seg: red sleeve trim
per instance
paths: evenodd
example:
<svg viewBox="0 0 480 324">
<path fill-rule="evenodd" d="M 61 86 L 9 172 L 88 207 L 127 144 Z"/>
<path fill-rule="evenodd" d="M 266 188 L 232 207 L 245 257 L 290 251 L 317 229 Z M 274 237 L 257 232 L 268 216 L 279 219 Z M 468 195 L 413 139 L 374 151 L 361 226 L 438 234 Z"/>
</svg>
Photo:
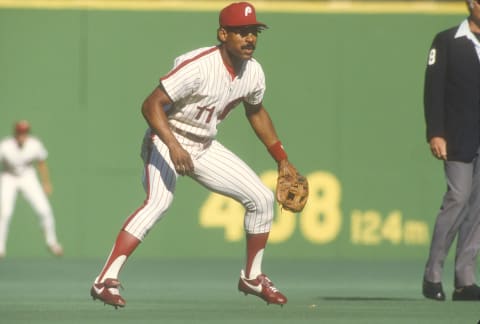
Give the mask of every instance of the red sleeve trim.
<svg viewBox="0 0 480 324">
<path fill-rule="evenodd" d="M 168 78 L 179 70 L 186 65 L 194 61 L 219 49 L 218 46 L 215 46 L 211 48 L 202 52 L 195 56 L 189 59 L 184 61 L 172 70 L 166 75 L 160 78 L 160 81 Z"/>
</svg>

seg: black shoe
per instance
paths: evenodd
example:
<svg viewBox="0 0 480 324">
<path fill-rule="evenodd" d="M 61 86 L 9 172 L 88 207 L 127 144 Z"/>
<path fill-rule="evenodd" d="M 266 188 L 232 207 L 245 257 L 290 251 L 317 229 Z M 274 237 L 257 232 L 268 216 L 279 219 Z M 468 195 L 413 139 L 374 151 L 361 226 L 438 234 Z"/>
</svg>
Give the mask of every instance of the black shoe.
<svg viewBox="0 0 480 324">
<path fill-rule="evenodd" d="M 480 287 L 475 284 L 467 286 L 465 286 L 460 288 L 456 288 L 453 293 L 452 298 L 452 300 L 457 301 L 479 301 L 480 299 Z"/>
<path fill-rule="evenodd" d="M 441 282 L 437 283 L 431 282 L 424 279 L 423 282 L 422 292 L 424 297 L 435 300 L 440 301 L 444 301 L 445 299 L 445 294 L 443 290 Z"/>
</svg>

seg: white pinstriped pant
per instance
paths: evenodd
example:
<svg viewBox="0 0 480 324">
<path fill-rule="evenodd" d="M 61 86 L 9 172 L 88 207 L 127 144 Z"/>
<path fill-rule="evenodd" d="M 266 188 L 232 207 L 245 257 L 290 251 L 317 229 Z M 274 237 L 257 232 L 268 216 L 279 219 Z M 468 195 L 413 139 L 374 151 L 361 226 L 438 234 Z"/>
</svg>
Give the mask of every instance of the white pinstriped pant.
<svg viewBox="0 0 480 324">
<path fill-rule="evenodd" d="M 272 191 L 264 185 L 254 171 L 238 157 L 215 140 L 207 144 L 194 142 L 180 135 L 175 134 L 180 143 L 191 155 L 194 165 L 194 173 L 191 177 L 211 191 L 225 195 L 241 203 L 245 208 L 244 226 L 247 233 L 252 234 L 265 233 L 270 231 L 274 213 L 274 196 Z M 172 203 L 177 180 L 179 176 L 176 172 L 169 155 L 168 147 L 156 136 L 151 137 L 147 130 L 142 147 L 142 155 L 145 165 L 143 182 L 147 197 L 143 205 L 130 216 L 122 228 L 142 241 L 149 231 L 163 216 Z"/>
</svg>

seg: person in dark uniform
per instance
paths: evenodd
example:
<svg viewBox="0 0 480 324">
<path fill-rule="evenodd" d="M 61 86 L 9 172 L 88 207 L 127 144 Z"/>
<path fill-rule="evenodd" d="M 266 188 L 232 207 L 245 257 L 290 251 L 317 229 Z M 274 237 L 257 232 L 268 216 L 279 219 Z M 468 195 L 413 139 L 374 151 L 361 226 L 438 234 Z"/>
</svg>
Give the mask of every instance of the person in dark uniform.
<svg viewBox="0 0 480 324">
<path fill-rule="evenodd" d="M 479 157 L 480 147 L 480 0 L 467 0 L 469 15 L 460 25 L 441 32 L 435 36 L 429 54 L 425 75 L 424 104 L 427 138 L 431 152 L 435 157 L 443 162 L 447 187 L 435 224 L 428 259 L 425 266 L 422 291 L 426 298 L 443 301 L 446 297 L 442 285 L 442 276 L 445 259 L 456 237 L 455 270 L 453 300 L 480 300 L 480 288 L 476 283 L 476 266 L 478 250 L 480 246 L 480 161 Z"/>
</svg>

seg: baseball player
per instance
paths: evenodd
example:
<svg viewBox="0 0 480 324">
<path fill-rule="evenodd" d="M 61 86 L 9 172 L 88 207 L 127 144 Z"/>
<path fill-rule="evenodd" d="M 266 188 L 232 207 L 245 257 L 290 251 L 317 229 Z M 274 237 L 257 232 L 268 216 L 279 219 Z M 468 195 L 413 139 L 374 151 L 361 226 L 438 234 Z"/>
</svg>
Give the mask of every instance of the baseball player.
<svg viewBox="0 0 480 324">
<path fill-rule="evenodd" d="M 49 176 L 48 167 L 46 161 L 48 153 L 41 141 L 37 138 L 30 135 L 30 126 L 27 121 L 23 120 L 14 124 L 14 135 L 3 139 L 0 143 L 0 161 L 2 168 L 0 175 L 0 259 L 6 256 L 6 245 L 10 221 L 13 214 L 15 201 L 18 192 L 21 192 L 25 198 L 31 205 L 40 218 L 40 224 L 44 232 L 46 243 L 50 252 L 56 256 L 63 256 L 63 247 L 58 243 L 55 227 L 55 223 L 52 210 L 46 194 L 51 194 L 52 188 Z M 36 164 L 39 172 L 42 184 L 39 182 L 34 166 Z"/>
<path fill-rule="evenodd" d="M 246 2 L 228 4 L 220 13 L 217 34 L 219 45 L 197 49 L 180 56 L 175 60 L 173 68 L 161 78 L 159 84 L 143 103 L 142 112 L 149 126 L 144 137 L 141 153 L 144 163 L 144 186 L 147 196 L 143 205 L 127 218 L 101 271 L 95 279 L 90 291 L 91 296 L 115 307 L 124 307 L 126 302 L 119 292 L 120 282 L 118 277 L 127 260 L 154 225 L 162 219 L 173 200 L 176 184 L 180 176 L 187 176 L 210 190 L 230 197 L 241 203 L 245 209 L 244 226 L 246 233 L 246 261 L 239 278 L 238 289 L 245 294 L 255 295 L 270 303 L 284 305 L 288 300 L 262 271 L 261 265 L 274 214 L 274 194 L 261 181 L 254 171 L 242 160 L 216 140 L 217 126 L 238 104 L 243 103 L 246 117 L 260 140 L 278 163 L 288 161 L 286 153 L 277 135 L 271 120 L 262 102 L 265 90 L 265 77 L 261 66 L 253 57 L 259 33 L 267 27 L 264 23 L 257 21 L 254 5 Z"/>
</svg>

